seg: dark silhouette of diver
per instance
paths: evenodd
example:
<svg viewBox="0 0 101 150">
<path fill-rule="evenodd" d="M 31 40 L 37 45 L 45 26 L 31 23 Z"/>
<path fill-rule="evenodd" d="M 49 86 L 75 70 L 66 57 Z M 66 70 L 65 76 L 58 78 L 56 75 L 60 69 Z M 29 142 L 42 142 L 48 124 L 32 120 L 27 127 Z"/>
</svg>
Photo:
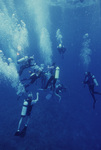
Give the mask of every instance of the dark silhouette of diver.
<svg viewBox="0 0 101 150">
<path fill-rule="evenodd" d="M 36 64 L 34 61 L 34 56 L 29 56 L 31 57 L 26 56 L 22 58 L 17 61 L 18 64 L 22 64 L 21 65 L 19 72 L 20 77 L 22 73 L 23 73 L 24 69 L 37 65 Z"/>
<path fill-rule="evenodd" d="M 39 100 L 39 94 L 37 91 L 36 96 L 37 96 L 35 100 L 33 100 L 33 94 L 31 93 L 29 93 L 27 98 L 25 99 L 24 100 L 21 113 L 21 117 L 18 125 L 17 131 L 15 132 L 15 136 L 19 136 L 24 137 L 26 134 L 27 127 L 29 122 L 32 110 L 33 105 Z M 24 119 L 25 117 L 27 119 L 24 127 L 20 132 L 20 130 L 22 123 L 22 122 Z"/>
<path fill-rule="evenodd" d="M 39 77 L 40 79 L 41 73 L 40 71 L 39 74 L 33 73 L 31 74 L 29 79 L 26 78 L 21 80 L 22 81 L 30 80 L 30 82 L 29 83 L 24 85 L 25 89 L 35 82 Z"/>
<path fill-rule="evenodd" d="M 59 97 L 59 103 L 61 99 L 61 98 L 60 94 L 66 91 L 66 89 L 63 84 L 60 84 L 60 83 L 56 85 L 55 90 L 55 95 Z"/>
<path fill-rule="evenodd" d="M 43 72 L 43 68 L 39 67 L 34 71 L 36 72 L 31 73 L 30 77 L 28 78 L 22 79 L 21 81 L 31 80 L 30 81 L 29 83 L 24 85 L 25 89 L 35 82 L 38 78 L 40 78 Z"/>
<path fill-rule="evenodd" d="M 59 44 L 57 47 L 58 52 L 62 55 L 62 59 L 63 57 L 64 52 L 65 54 L 66 48 L 61 44 Z"/>
<path fill-rule="evenodd" d="M 89 72 L 85 72 L 85 77 L 83 83 L 88 85 L 89 90 L 91 95 L 92 95 L 94 101 L 93 104 L 93 109 L 95 109 L 95 105 L 96 101 L 95 96 L 94 94 L 98 94 L 101 95 L 101 93 L 95 91 L 94 88 L 96 86 L 98 86 L 97 80 L 96 79 L 94 75 L 93 75 Z"/>
<path fill-rule="evenodd" d="M 57 79 L 55 77 L 55 63 L 53 63 L 52 66 L 48 66 L 48 70 L 49 69 L 51 75 L 48 81 L 47 82 L 46 86 L 45 87 L 46 90 L 50 84 L 51 85 L 53 86 L 51 86 L 54 90 L 55 88 L 55 84 Z M 52 83 L 53 84 L 51 84 L 51 83 Z"/>
</svg>

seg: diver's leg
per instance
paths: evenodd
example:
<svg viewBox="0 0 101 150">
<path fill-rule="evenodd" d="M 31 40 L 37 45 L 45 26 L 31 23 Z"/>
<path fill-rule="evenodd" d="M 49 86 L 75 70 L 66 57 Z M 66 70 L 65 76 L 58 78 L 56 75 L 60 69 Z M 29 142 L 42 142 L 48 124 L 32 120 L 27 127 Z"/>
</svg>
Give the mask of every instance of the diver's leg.
<svg viewBox="0 0 101 150">
<path fill-rule="evenodd" d="M 19 73 L 20 77 L 23 72 L 23 70 L 27 67 L 24 65 L 20 67 Z"/>
<path fill-rule="evenodd" d="M 24 85 L 25 89 L 30 86 L 30 82 L 29 84 Z"/>
<path fill-rule="evenodd" d="M 54 76 L 53 82 L 53 86 L 55 90 L 55 86 L 57 79 L 56 80 Z"/>
<path fill-rule="evenodd" d="M 30 115 L 29 117 L 28 115 L 27 120 L 25 124 L 26 128 L 27 127 L 30 119 Z"/>
<path fill-rule="evenodd" d="M 31 80 L 27 78 L 25 78 L 20 81 L 22 81 Z"/>
<path fill-rule="evenodd" d="M 32 79 L 30 78 L 27 80 L 31 80 L 29 83 L 24 85 L 25 89 L 31 85 L 32 83 Z"/>
<path fill-rule="evenodd" d="M 59 103 L 61 99 L 61 96 L 55 92 L 55 94 L 58 98 L 59 96 Z"/>
<path fill-rule="evenodd" d="M 51 76 L 48 81 L 45 88 L 46 90 L 53 79 L 53 76 Z"/>
<path fill-rule="evenodd" d="M 93 102 L 93 109 L 95 109 L 95 105 L 96 101 L 94 94 L 94 89 L 89 89 L 90 92 L 94 101 Z"/>
<path fill-rule="evenodd" d="M 94 101 L 93 102 L 93 109 L 95 109 L 95 105 L 96 101 L 94 94 L 95 93 L 91 93 L 92 96 Z"/>
<path fill-rule="evenodd" d="M 96 102 L 95 95 L 94 97 L 94 93 L 91 89 L 90 92 L 93 98 L 94 102 Z"/>
<path fill-rule="evenodd" d="M 33 84 L 38 78 L 38 76 L 34 75 L 32 79 L 31 77 L 31 81 L 30 84 Z"/>
<path fill-rule="evenodd" d="M 18 130 L 20 130 L 21 122 L 22 124 L 23 117 L 21 117 L 21 118 L 18 125 Z"/>
<path fill-rule="evenodd" d="M 30 83 L 26 84 L 25 87 L 26 89 L 28 87 L 35 82 L 35 79 L 31 79 Z"/>
<path fill-rule="evenodd" d="M 101 93 L 99 92 L 94 91 L 94 95 L 95 94 L 101 95 Z"/>
<path fill-rule="evenodd" d="M 16 136 L 20 136 L 20 132 L 21 134 L 20 129 L 20 128 L 23 118 L 24 117 L 21 117 L 18 125 L 18 128 L 14 135 Z"/>
</svg>

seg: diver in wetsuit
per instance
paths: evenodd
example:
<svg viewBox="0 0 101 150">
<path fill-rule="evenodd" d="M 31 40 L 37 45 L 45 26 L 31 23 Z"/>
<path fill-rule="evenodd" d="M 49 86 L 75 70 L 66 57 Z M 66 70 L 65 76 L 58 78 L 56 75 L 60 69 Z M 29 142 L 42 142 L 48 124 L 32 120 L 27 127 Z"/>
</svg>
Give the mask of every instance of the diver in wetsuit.
<svg viewBox="0 0 101 150">
<path fill-rule="evenodd" d="M 66 48 L 61 44 L 59 44 L 57 47 L 58 52 L 62 55 L 62 59 L 63 57 L 64 52 L 65 54 Z"/>
<path fill-rule="evenodd" d="M 19 122 L 17 132 L 16 130 L 15 136 L 23 136 L 21 137 L 25 136 L 26 132 L 30 117 L 33 105 L 39 100 L 39 93 L 38 92 L 36 93 L 37 97 L 34 101 L 33 98 L 33 97 L 32 93 L 29 93 L 27 99 L 24 99 L 23 105 L 21 113 L 21 117 Z M 22 130 L 21 132 L 20 129 L 23 119 L 26 118 L 27 116 L 27 120 L 23 129 Z"/>
<path fill-rule="evenodd" d="M 31 67 L 37 64 L 34 62 L 34 56 L 29 56 L 31 57 L 26 56 L 22 58 L 17 61 L 18 64 L 22 64 L 21 65 L 19 72 L 20 77 L 22 73 L 23 73 L 24 69 Z"/>
<path fill-rule="evenodd" d="M 43 67 L 39 67 L 37 64 L 35 68 L 34 67 L 34 72 L 31 73 L 30 78 L 26 78 L 21 80 L 22 81 L 30 80 L 30 82 L 29 83 L 24 85 L 25 89 L 35 82 L 37 79 L 41 77 L 42 73 L 44 68 Z"/>
<path fill-rule="evenodd" d="M 45 87 L 46 90 L 50 84 L 52 88 L 53 91 L 55 89 L 55 85 L 58 78 L 59 78 L 59 71 L 58 74 L 57 73 L 58 77 L 56 77 L 56 68 L 58 68 L 57 71 L 59 70 L 59 67 L 55 67 L 55 63 L 53 63 L 52 66 L 48 66 L 49 71 L 51 75 L 48 81 L 47 82 L 46 86 Z"/>
<path fill-rule="evenodd" d="M 98 94 L 101 95 L 101 93 L 95 91 L 94 88 L 96 86 L 98 86 L 97 80 L 96 79 L 94 75 L 93 75 L 89 72 L 85 72 L 85 77 L 83 83 L 88 85 L 89 90 L 91 95 L 92 95 L 94 101 L 93 104 L 93 109 L 95 109 L 95 105 L 96 101 L 95 96 L 94 94 Z"/>
<path fill-rule="evenodd" d="M 55 90 L 55 94 L 58 98 L 59 96 L 59 103 L 61 99 L 61 98 L 60 94 L 66 91 L 66 89 L 63 84 L 60 84 L 60 83 L 56 85 Z"/>
</svg>

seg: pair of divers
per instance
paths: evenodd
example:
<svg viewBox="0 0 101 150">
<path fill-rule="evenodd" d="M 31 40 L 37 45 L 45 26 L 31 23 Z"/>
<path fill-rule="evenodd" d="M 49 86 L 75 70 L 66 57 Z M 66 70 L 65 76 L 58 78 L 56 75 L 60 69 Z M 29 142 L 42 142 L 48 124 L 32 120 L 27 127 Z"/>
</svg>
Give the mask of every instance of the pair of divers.
<svg viewBox="0 0 101 150">
<path fill-rule="evenodd" d="M 85 77 L 83 83 L 84 85 L 87 84 L 89 89 L 89 91 L 93 99 L 93 109 L 95 109 L 95 105 L 96 101 L 95 94 L 101 95 L 101 93 L 94 90 L 95 86 L 98 86 L 98 83 L 95 77 L 92 73 L 88 72 L 85 72 Z"/>
<path fill-rule="evenodd" d="M 61 98 L 60 94 L 64 92 L 65 90 L 66 92 L 66 89 L 63 84 L 59 83 L 59 79 L 60 69 L 58 65 L 57 68 L 54 62 L 51 66 L 48 66 L 48 69 L 50 73 L 50 78 L 48 80 L 44 89 L 48 89 L 48 87 L 50 91 L 49 94 L 46 95 L 46 99 L 48 100 L 55 94 L 59 99 L 59 103 L 61 99 Z"/>
</svg>

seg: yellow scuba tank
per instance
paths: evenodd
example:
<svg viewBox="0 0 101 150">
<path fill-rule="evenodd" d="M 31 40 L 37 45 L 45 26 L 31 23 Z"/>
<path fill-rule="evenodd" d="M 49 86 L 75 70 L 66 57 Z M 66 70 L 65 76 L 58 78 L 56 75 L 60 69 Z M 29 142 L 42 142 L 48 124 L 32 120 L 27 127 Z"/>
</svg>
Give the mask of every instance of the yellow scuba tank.
<svg viewBox="0 0 101 150">
<path fill-rule="evenodd" d="M 60 68 L 57 66 L 55 72 L 55 79 L 59 79 Z"/>
<path fill-rule="evenodd" d="M 24 100 L 22 109 L 21 114 L 21 116 L 26 116 L 27 109 L 28 105 L 28 102 L 25 100 Z"/>
<path fill-rule="evenodd" d="M 17 61 L 18 64 L 22 63 L 28 60 L 28 56 L 26 56 L 22 58 Z"/>
<path fill-rule="evenodd" d="M 95 84 L 93 85 L 98 86 L 98 83 L 94 75 L 92 76 L 94 83 Z"/>
</svg>

